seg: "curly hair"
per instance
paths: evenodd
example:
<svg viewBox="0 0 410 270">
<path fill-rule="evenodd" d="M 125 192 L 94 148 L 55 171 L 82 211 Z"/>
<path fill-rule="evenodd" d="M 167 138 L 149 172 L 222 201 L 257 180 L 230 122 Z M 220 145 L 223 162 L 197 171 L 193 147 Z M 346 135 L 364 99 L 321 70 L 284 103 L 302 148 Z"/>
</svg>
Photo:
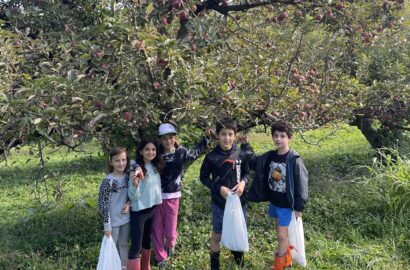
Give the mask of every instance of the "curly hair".
<svg viewBox="0 0 410 270">
<path fill-rule="evenodd" d="M 293 130 L 291 126 L 288 122 L 280 121 L 273 124 L 272 123 L 271 130 L 272 137 L 275 131 L 284 132 L 288 135 L 289 138 L 291 138 L 293 134 Z"/>
<path fill-rule="evenodd" d="M 145 163 L 143 157 L 140 153 L 145 147 L 147 144 L 151 143 L 155 146 L 156 150 L 156 154 L 155 158 L 151 161 L 155 168 L 158 173 L 162 173 L 161 172 L 164 167 L 164 162 L 161 154 L 160 153 L 159 145 L 156 139 L 143 139 L 138 143 L 136 151 L 136 159 L 135 159 L 138 165 L 140 165 L 145 175 L 147 171 L 145 167 Z"/>
</svg>

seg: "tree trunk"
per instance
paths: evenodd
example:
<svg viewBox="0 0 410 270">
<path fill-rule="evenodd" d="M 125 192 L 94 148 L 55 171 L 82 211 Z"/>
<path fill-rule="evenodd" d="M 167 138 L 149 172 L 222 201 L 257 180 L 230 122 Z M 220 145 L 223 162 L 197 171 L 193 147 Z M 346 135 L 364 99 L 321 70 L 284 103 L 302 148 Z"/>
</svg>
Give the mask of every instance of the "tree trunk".
<svg viewBox="0 0 410 270">
<path fill-rule="evenodd" d="M 355 118 L 351 124 L 352 125 L 357 126 L 362 133 L 373 148 L 382 148 L 383 146 L 381 135 L 377 132 L 377 130 L 372 127 L 370 119 L 362 115 L 355 115 Z"/>
</svg>

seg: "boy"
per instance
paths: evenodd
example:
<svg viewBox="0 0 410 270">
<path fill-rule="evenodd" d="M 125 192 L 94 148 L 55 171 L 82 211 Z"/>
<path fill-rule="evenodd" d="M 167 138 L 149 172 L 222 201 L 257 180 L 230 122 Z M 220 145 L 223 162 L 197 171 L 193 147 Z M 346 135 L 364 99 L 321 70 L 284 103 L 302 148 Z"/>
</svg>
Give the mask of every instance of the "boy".
<svg viewBox="0 0 410 270">
<path fill-rule="evenodd" d="M 212 229 L 210 245 L 210 258 L 211 270 L 219 270 L 219 264 L 220 244 L 222 230 L 224 210 L 227 196 L 230 191 L 238 194 L 241 201 L 243 210 L 245 215 L 245 189 L 248 182 L 248 170 L 246 162 L 243 159 L 244 154 L 234 143 L 236 138 L 237 128 L 237 123 L 233 120 L 226 120 L 216 123 L 216 131 L 219 141 L 219 145 L 206 155 L 200 171 L 200 181 L 211 190 L 212 212 Z M 244 264 L 243 252 L 231 251 L 237 264 L 242 267 Z"/>
<path fill-rule="evenodd" d="M 273 270 L 281 270 L 285 267 L 290 267 L 292 263 L 290 253 L 290 247 L 288 241 L 288 227 L 291 221 L 292 211 L 295 211 L 296 218 L 300 217 L 307 201 L 308 195 L 308 173 L 300 157 L 297 152 L 289 148 L 293 132 L 291 126 L 285 122 L 277 122 L 271 126 L 271 135 L 277 149 L 269 151 L 258 157 L 254 155 L 251 147 L 249 146 L 247 137 L 242 138 L 242 148 L 250 155 L 249 160 L 249 168 L 256 171 L 255 178 L 250 189 L 248 199 L 255 202 L 269 201 L 269 216 L 275 219 L 275 227 L 278 239 L 278 250 L 275 255 Z"/>
</svg>

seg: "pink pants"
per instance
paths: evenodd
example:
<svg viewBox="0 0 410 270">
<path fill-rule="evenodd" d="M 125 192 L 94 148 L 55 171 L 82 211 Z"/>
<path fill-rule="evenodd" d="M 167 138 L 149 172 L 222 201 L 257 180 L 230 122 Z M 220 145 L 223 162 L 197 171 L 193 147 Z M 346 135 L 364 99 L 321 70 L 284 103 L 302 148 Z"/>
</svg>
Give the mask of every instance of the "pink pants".
<svg viewBox="0 0 410 270">
<path fill-rule="evenodd" d="M 155 214 L 154 218 L 153 227 L 152 237 L 154 245 L 155 257 L 158 263 L 164 261 L 167 257 L 167 253 L 165 248 L 170 248 L 175 246 L 178 234 L 177 231 L 177 222 L 179 206 L 179 198 L 172 199 L 163 199 L 161 204 L 156 206 Z"/>
</svg>

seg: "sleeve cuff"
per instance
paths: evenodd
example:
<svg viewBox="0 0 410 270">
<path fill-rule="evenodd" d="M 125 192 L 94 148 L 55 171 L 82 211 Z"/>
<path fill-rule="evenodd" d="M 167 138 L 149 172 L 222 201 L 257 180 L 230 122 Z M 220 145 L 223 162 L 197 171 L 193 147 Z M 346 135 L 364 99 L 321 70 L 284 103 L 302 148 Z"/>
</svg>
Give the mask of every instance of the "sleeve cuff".
<svg viewBox="0 0 410 270">
<path fill-rule="evenodd" d="M 104 231 L 112 231 L 112 228 L 110 223 L 106 224 L 104 224 Z"/>
</svg>

